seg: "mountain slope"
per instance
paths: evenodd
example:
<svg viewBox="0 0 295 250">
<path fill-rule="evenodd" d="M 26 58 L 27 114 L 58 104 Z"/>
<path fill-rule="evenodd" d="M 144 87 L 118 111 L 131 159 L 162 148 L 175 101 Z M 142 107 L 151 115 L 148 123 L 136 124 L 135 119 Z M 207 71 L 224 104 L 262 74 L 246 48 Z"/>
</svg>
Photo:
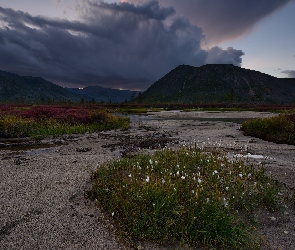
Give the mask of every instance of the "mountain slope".
<svg viewBox="0 0 295 250">
<path fill-rule="evenodd" d="M 79 100 L 79 96 L 73 94 L 60 86 L 54 84 L 39 77 L 24 76 L 20 76 L 9 72 L 0 71 L 0 102 L 13 102 L 30 103 L 44 101 L 48 101 L 48 99 L 55 100 Z"/>
<path fill-rule="evenodd" d="M 174 69 L 156 82 L 141 95 L 142 102 L 169 102 L 192 103 L 216 103 L 220 102 L 265 103 L 291 103 L 295 101 L 295 79 L 277 78 L 271 76 L 257 71 L 245 69 L 229 64 L 209 64 L 199 67 L 181 65 Z"/>
</svg>

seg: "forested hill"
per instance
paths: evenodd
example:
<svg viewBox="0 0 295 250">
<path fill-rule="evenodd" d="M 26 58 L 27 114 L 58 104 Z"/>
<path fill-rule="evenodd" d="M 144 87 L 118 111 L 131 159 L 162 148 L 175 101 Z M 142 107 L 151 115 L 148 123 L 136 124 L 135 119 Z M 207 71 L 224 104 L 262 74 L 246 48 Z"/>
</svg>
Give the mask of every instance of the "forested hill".
<svg viewBox="0 0 295 250">
<path fill-rule="evenodd" d="M 295 78 L 278 78 L 253 70 L 244 69 L 230 64 L 208 64 L 200 67 L 196 67 L 185 65 L 181 65 L 177 67 L 156 82 L 141 95 L 141 102 L 145 103 L 164 102 L 197 103 L 227 103 L 231 102 L 238 103 L 292 103 L 295 101 Z"/>
</svg>

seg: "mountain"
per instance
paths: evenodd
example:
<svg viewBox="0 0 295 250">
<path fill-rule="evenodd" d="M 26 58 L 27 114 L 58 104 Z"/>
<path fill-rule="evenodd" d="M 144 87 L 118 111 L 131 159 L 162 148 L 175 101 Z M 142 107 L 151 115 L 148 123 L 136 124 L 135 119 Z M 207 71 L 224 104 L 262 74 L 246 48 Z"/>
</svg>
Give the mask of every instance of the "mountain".
<svg viewBox="0 0 295 250">
<path fill-rule="evenodd" d="M 39 77 L 21 76 L 16 74 L 3 71 L 0 71 L 0 102 L 8 102 L 25 103 L 44 102 L 48 102 L 48 100 L 79 100 L 79 96 L 74 95 L 70 92 L 62 87 L 45 80 Z"/>
<path fill-rule="evenodd" d="M 99 86 L 90 86 L 82 89 L 74 88 L 69 88 L 68 90 L 72 93 L 77 94 L 81 96 L 86 100 L 91 101 L 93 97 L 96 102 L 109 102 L 120 103 L 126 101 L 128 101 L 134 98 L 138 95 L 138 92 L 134 91 L 133 92 L 129 90 L 120 90 L 108 88 L 104 88 Z"/>
<path fill-rule="evenodd" d="M 120 103 L 135 97 L 139 92 L 132 92 L 128 90 L 119 90 L 95 86 L 87 87 L 83 89 L 78 89 L 64 88 L 39 77 L 25 76 L 21 76 L 13 73 L 2 71 L 0 69 L 0 103 L 50 103 L 56 101 L 66 101 L 79 102 L 82 98 L 86 101 L 91 101 L 93 97 L 98 102 L 116 102 Z"/>
<path fill-rule="evenodd" d="M 200 67 L 196 67 L 185 65 L 181 65 L 177 67 L 156 82 L 141 95 L 141 102 L 145 103 L 164 102 L 195 103 L 280 103 L 294 103 L 295 99 L 295 78 L 278 78 L 253 70 L 245 69 L 229 64 L 208 64 Z"/>
</svg>

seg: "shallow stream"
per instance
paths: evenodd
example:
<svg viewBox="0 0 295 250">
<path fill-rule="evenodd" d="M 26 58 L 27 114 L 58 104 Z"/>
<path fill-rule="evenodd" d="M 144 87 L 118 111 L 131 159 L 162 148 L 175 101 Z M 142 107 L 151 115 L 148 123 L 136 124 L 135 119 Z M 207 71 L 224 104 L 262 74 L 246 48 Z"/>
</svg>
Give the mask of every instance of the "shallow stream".
<svg viewBox="0 0 295 250">
<path fill-rule="evenodd" d="M 246 121 L 250 119 L 251 118 L 232 118 L 212 117 L 207 117 L 209 118 L 201 117 L 158 117 L 154 115 L 146 114 L 139 114 L 133 115 L 135 114 L 129 114 L 128 117 L 130 117 L 131 122 L 149 121 L 154 120 L 169 120 L 182 121 L 180 120 L 187 121 L 185 120 L 192 121 L 214 121 L 219 122 L 217 121 L 224 122 L 230 122 L 234 123 L 241 124 Z"/>
</svg>

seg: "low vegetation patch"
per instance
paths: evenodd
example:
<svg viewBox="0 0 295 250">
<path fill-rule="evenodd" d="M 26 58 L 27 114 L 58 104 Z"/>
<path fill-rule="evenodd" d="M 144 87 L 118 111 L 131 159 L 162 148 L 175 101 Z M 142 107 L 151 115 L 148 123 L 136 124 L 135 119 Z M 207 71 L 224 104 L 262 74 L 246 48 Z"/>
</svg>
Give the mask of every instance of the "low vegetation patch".
<svg viewBox="0 0 295 250">
<path fill-rule="evenodd" d="M 49 135 L 55 135 L 79 133 L 92 132 L 120 128 L 127 128 L 129 125 L 129 118 L 125 118 L 111 115 L 106 113 L 102 109 L 98 109 L 78 106 L 23 106 L 10 107 L 2 108 L 0 114 L 0 137 L 5 138 L 37 137 L 43 137 Z"/>
<path fill-rule="evenodd" d="M 261 243 L 256 230 L 248 218 L 254 218 L 254 211 L 260 208 L 271 210 L 276 210 L 281 207 L 282 201 L 279 195 L 280 187 L 272 178 L 267 176 L 264 169 L 261 165 L 255 166 L 243 161 L 241 155 L 231 159 L 221 152 L 206 152 L 196 147 L 184 147 L 176 151 L 166 149 L 155 152 L 154 156 L 146 155 L 139 155 L 132 158 L 125 158 L 102 165 L 92 174 L 93 183 L 92 196 L 103 209 L 109 213 L 124 238 L 132 241 L 147 240 L 163 243 L 168 241 L 177 242 L 199 246 L 200 244 L 210 248 L 235 249 L 258 249 Z"/>
<path fill-rule="evenodd" d="M 252 119 L 243 123 L 241 127 L 245 134 L 251 136 L 259 138 L 265 140 L 277 143 L 284 143 L 288 144 L 295 145 L 295 113 L 291 114 L 285 113 L 287 114 L 280 114 L 276 116 L 269 118 L 262 118 Z"/>
</svg>

